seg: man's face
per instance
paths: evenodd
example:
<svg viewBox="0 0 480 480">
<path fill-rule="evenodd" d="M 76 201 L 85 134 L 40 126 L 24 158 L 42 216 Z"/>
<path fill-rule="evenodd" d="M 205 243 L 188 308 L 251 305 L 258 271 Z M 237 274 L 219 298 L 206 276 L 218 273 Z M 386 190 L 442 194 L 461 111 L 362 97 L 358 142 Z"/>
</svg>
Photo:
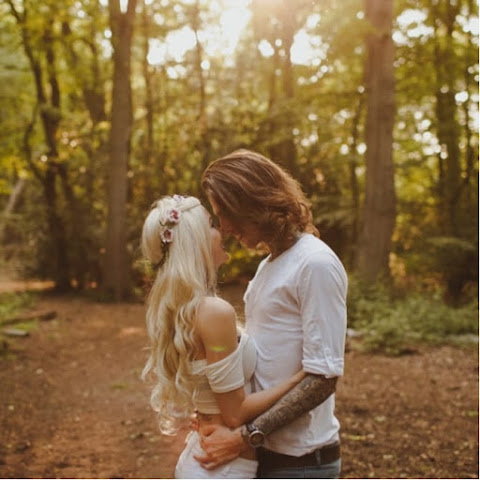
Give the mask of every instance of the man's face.
<svg viewBox="0 0 480 480">
<path fill-rule="evenodd" d="M 219 222 L 220 230 L 225 237 L 232 236 L 237 239 L 240 243 L 248 248 L 255 248 L 262 240 L 259 230 L 255 225 L 244 225 L 241 227 L 235 225 L 223 215 L 216 201 L 211 196 L 207 196 L 212 207 L 212 209 Z"/>
</svg>

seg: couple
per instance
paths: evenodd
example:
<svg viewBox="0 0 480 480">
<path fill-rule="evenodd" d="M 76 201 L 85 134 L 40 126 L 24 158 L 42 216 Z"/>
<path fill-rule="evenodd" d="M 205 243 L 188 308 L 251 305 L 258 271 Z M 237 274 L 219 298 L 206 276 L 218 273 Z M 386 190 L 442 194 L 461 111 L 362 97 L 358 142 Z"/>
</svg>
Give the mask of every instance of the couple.
<svg viewBox="0 0 480 480">
<path fill-rule="evenodd" d="M 336 379 L 343 374 L 346 315 L 347 276 L 341 262 L 332 250 L 316 236 L 308 203 L 297 182 L 272 161 L 254 152 L 239 150 L 211 163 L 203 174 L 202 185 L 220 225 L 220 231 L 205 208 L 193 197 L 165 197 L 155 203 L 143 225 L 142 248 L 145 257 L 158 268 L 148 301 L 147 327 L 151 342 L 151 352 L 143 374 L 153 373 L 156 383 L 151 396 L 152 405 L 163 421 L 197 412 L 197 428 L 189 436 L 174 471 L 177 478 L 338 478 L 340 471 L 339 423 L 334 414 Z M 222 245 L 222 234 L 235 236 L 244 246 L 252 248 L 262 242 L 270 253 L 260 264 L 245 293 L 246 332 L 238 332 L 234 308 L 215 294 L 217 268 L 229 258 Z"/>
</svg>

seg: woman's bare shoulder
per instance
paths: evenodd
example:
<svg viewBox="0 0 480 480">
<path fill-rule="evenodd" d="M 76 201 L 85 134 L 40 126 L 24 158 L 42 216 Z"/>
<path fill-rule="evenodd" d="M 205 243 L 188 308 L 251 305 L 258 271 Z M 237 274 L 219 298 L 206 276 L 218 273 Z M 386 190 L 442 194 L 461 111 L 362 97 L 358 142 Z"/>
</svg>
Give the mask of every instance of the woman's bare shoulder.
<svg viewBox="0 0 480 480">
<path fill-rule="evenodd" d="M 197 314 L 197 325 L 199 332 L 202 336 L 207 335 L 208 337 L 212 336 L 221 335 L 227 331 L 230 332 L 232 329 L 236 331 L 236 314 L 235 310 L 231 304 L 219 297 L 210 296 L 206 297 L 200 302 Z"/>
<path fill-rule="evenodd" d="M 226 317 L 231 316 L 235 316 L 235 311 L 233 307 L 230 303 L 223 299 L 219 297 L 213 296 L 204 297 L 200 303 L 198 313 L 203 316 L 217 315 Z"/>
</svg>

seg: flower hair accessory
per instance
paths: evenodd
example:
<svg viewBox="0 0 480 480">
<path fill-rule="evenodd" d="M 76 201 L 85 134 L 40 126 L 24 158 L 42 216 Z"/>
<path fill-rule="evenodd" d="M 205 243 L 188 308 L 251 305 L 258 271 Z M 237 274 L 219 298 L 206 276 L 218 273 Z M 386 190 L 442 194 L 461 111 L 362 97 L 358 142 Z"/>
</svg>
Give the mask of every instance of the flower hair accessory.
<svg viewBox="0 0 480 480">
<path fill-rule="evenodd" d="M 165 197 L 170 200 L 173 200 L 175 206 L 168 209 L 166 211 L 162 216 L 162 220 L 158 220 L 160 228 L 159 231 L 159 235 L 161 243 L 161 247 L 163 255 L 159 262 L 153 265 L 154 269 L 157 269 L 163 265 L 168 257 L 170 244 L 174 241 L 175 235 L 175 226 L 179 224 L 181 217 L 184 212 L 201 205 L 197 198 L 195 202 L 183 202 L 191 198 L 175 194 L 171 197 Z M 157 208 L 161 207 L 162 199 L 153 204 L 152 208 Z"/>
<path fill-rule="evenodd" d="M 174 237 L 174 233 L 172 228 L 179 223 L 181 215 L 181 211 L 176 208 L 172 208 L 167 211 L 166 220 L 165 222 L 160 222 L 160 224 L 163 228 L 160 233 L 160 237 L 163 244 L 168 244 L 172 242 Z"/>
</svg>

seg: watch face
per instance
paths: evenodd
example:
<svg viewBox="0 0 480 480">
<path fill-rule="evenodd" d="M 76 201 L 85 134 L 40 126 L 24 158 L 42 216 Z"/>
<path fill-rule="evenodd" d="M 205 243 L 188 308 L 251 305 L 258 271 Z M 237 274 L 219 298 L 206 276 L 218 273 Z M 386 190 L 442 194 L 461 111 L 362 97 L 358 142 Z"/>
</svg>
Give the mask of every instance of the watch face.
<svg viewBox="0 0 480 480">
<path fill-rule="evenodd" d="M 264 434 L 261 432 L 257 430 L 257 431 L 252 432 L 249 437 L 251 446 L 256 447 L 263 445 L 264 441 Z"/>
</svg>

